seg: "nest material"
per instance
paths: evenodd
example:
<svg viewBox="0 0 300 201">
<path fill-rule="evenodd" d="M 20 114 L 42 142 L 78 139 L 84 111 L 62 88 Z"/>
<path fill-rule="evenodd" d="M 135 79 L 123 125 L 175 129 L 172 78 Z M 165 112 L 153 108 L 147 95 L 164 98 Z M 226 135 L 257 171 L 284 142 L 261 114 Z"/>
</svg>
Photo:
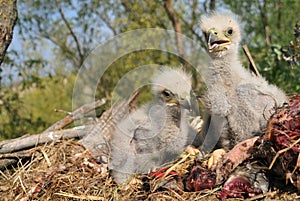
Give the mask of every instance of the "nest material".
<svg viewBox="0 0 300 201">
<path fill-rule="evenodd" d="M 20 160 L 17 166 L 6 167 L 7 169 L 0 171 L 0 188 L 1 200 L 18 200 L 22 201 L 31 200 L 147 200 L 218 200 L 217 196 L 222 189 L 222 184 L 214 185 L 214 179 L 215 173 L 209 174 L 201 174 L 207 170 L 207 166 L 208 156 L 199 161 L 195 156 L 189 154 L 182 155 L 178 160 L 166 166 L 170 168 L 146 175 L 136 175 L 134 180 L 125 186 L 121 186 L 115 183 L 109 174 L 105 164 L 99 164 L 91 154 L 78 142 L 74 140 L 61 140 L 61 141 L 41 146 L 25 151 L 24 154 L 30 156 Z M 257 141 L 259 145 L 254 146 L 255 154 L 252 155 L 253 159 L 258 160 L 262 158 L 267 160 L 272 172 L 289 181 L 299 189 L 298 184 L 299 168 L 300 164 L 299 160 L 300 110 L 300 94 L 291 99 L 290 103 L 278 109 L 269 121 L 267 130 L 263 136 Z M 277 200 L 295 200 L 300 198 L 291 187 L 287 192 L 274 191 L 263 195 L 259 195 L 250 199 Z M 189 181 L 203 181 L 211 181 L 211 183 L 199 184 L 201 188 L 207 184 L 208 188 L 197 192 L 191 192 L 196 184 Z M 244 157 L 238 162 L 227 153 L 228 158 L 238 165 L 244 160 Z M 227 164 L 226 161 L 221 164 Z"/>
<path fill-rule="evenodd" d="M 216 196 L 220 188 L 215 188 L 203 190 L 199 192 L 190 192 L 183 190 L 181 184 L 185 188 L 186 177 L 176 177 L 187 175 L 196 164 L 200 164 L 198 163 L 195 156 L 187 155 L 183 155 L 176 161 L 168 166 L 172 168 L 169 176 L 158 178 L 154 176 L 144 175 L 136 175 L 136 180 L 125 186 L 120 186 L 115 183 L 111 177 L 103 164 L 98 164 L 87 150 L 75 140 L 63 140 L 56 144 L 45 145 L 32 149 L 32 158 L 27 161 L 20 161 L 17 168 L 6 169 L 0 172 L 0 188 L 1 200 L 18 200 L 22 201 L 31 200 L 56 200 L 60 201 L 67 200 L 148 200 L 179 200 L 183 201 L 202 200 L 210 200 L 214 201 L 219 200 Z M 273 192 L 269 194 L 261 196 L 265 200 L 274 200 L 282 198 L 293 200 L 297 198 L 297 194 L 285 193 L 280 194 Z M 202 162 L 207 162 L 207 157 Z"/>
<path fill-rule="evenodd" d="M 112 192 L 114 184 L 102 164 L 97 164 L 86 150 L 79 144 L 72 140 L 65 140 L 60 143 L 55 145 L 54 144 L 38 147 L 30 151 L 33 153 L 32 159 L 26 162 L 20 161 L 17 169 L 3 170 L 0 182 L 0 187 L 4 200 L 70 200 L 70 198 L 77 198 L 97 200 L 105 200 L 100 198 L 95 199 L 100 193 L 104 195 L 114 193 Z"/>
<path fill-rule="evenodd" d="M 271 169 L 274 174 L 280 177 L 285 180 L 290 181 L 300 191 L 300 170 L 299 172 L 300 164 L 300 94 L 291 97 L 288 103 L 277 109 L 277 110 L 271 117 L 268 122 L 267 129 L 264 136 L 262 138 L 262 143 L 260 146 L 259 151 L 269 162 L 269 169 Z"/>
<path fill-rule="evenodd" d="M 185 192 L 164 184 L 169 178 L 160 179 L 146 175 L 136 175 L 137 182 L 124 186 L 117 185 L 110 176 L 104 164 L 98 164 L 88 151 L 80 144 L 74 140 L 62 140 L 61 142 L 37 147 L 31 150 L 32 154 L 32 158 L 27 161 L 19 161 L 18 167 L 2 170 L 0 176 L 0 192 L 3 200 L 18 200 L 22 201 L 33 200 L 56 200 L 60 201 L 65 200 L 157 200 L 194 200 L 202 196 L 213 194 L 213 191 L 197 192 Z M 186 174 L 191 166 L 194 162 L 195 156 L 184 156 L 184 160 L 180 159 L 174 163 L 174 170 L 179 174 Z M 214 195 L 210 200 L 218 200 Z M 173 178 L 170 178 L 170 183 Z"/>
</svg>

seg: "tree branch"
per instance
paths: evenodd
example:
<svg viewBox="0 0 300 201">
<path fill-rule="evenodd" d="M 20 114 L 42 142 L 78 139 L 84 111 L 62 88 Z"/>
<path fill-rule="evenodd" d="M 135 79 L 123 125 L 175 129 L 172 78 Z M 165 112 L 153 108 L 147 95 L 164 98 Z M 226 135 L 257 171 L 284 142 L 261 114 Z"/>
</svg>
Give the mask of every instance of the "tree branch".
<svg viewBox="0 0 300 201">
<path fill-rule="evenodd" d="M 184 18 L 181 18 L 182 21 L 189 30 L 191 30 L 192 34 L 196 37 L 198 41 L 200 41 L 201 44 L 204 48 L 205 44 L 205 41 L 203 39 L 203 37 L 202 37 L 194 30 L 193 25 L 189 24 Z"/>
<path fill-rule="evenodd" d="M 86 126 L 81 126 L 70 129 L 61 130 L 57 131 L 44 132 L 40 134 L 31 135 L 24 137 L 14 139 L 1 142 L 0 145 L 0 154 L 16 152 L 17 151 L 28 149 L 34 147 L 38 145 L 55 141 L 63 139 L 77 138 L 81 138 L 82 137 L 88 133 L 93 129 L 94 125 L 90 125 Z"/>
<path fill-rule="evenodd" d="M 97 101 L 93 103 L 89 103 L 84 105 L 77 109 L 73 112 L 67 116 L 63 119 L 57 122 L 44 131 L 43 133 L 45 132 L 56 131 L 64 128 L 72 123 L 76 120 L 81 119 L 85 116 L 84 115 L 100 107 L 106 103 L 106 99 L 103 98 L 103 99 Z"/>
<path fill-rule="evenodd" d="M 250 69 L 256 76 L 260 76 L 260 75 L 259 71 L 258 71 L 255 63 L 253 59 L 247 46 L 248 45 L 243 45 L 242 47 L 244 51 L 244 52 L 246 55 L 249 61 L 250 65 Z"/>
<path fill-rule="evenodd" d="M 168 15 L 170 20 L 171 20 L 173 27 L 176 33 L 176 40 L 178 52 L 181 57 L 184 57 L 183 43 L 182 38 L 182 30 L 181 25 L 177 16 L 172 6 L 172 0 L 165 0 L 164 3 L 164 7 Z"/>
<path fill-rule="evenodd" d="M 83 56 L 82 51 L 80 45 L 80 44 L 76 35 L 73 31 L 72 27 L 71 26 L 65 16 L 57 0 L 55 2 L 62 19 L 70 32 L 70 33 L 73 38 L 75 42 L 77 51 L 78 51 L 79 57 L 80 59 L 78 68 L 79 67 L 82 65 L 82 64 L 84 60 L 84 54 Z"/>
<path fill-rule="evenodd" d="M 59 47 L 66 56 L 68 58 L 77 66 L 78 61 L 76 57 L 75 58 L 72 51 L 69 51 L 71 50 L 65 47 L 67 46 L 62 45 L 51 37 L 48 33 L 45 33 L 41 35 L 43 36 L 43 37 L 51 42 L 55 45 Z M 79 62 L 80 64 L 80 61 Z"/>
<path fill-rule="evenodd" d="M 56 142 L 62 139 L 78 138 L 82 138 L 87 135 L 91 141 L 96 144 L 98 143 L 93 135 L 98 133 L 99 134 L 108 135 L 114 128 L 115 120 L 121 120 L 126 113 L 127 110 L 131 111 L 135 106 L 139 92 L 140 91 L 136 91 L 128 100 L 117 105 L 113 107 L 109 110 L 102 114 L 99 120 L 96 124 L 86 125 L 75 127 L 70 129 L 56 130 L 57 129 L 62 128 L 69 124 L 77 118 L 83 117 L 83 115 L 100 106 L 104 104 L 104 99 L 97 102 L 85 105 L 76 110 L 71 116 L 69 115 L 65 118 L 58 122 L 53 125 L 45 131 L 39 134 L 23 136 L 19 138 L 4 141 L 0 142 L 0 169 L 1 165 L 2 159 L 7 159 L 7 161 L 2 163 L 5 165 L 13 163 L 15 159 L 13 156 L 21 156 L 19 153 L 24 153 L 19 151 L 21 151 L 29 149 L 39 145 L 52 142 Z M 13 152 L 19 152 L 14 155 Z M 23 156 L 27 156 L 26 154 Z"/>
<path fill-rule="evenodd" d="M 109 28 L 110 28 L 114 35 L 117 35 L 118 33 L 116 29 L 115 29 L 111 23 L 107 18 L 107 17 L 104 16 L 101 12 L 97 11 L 97 14 L 107 26 Z"/>
<path fill-rule="evenodd" d="M 272 44 L 272 38 L 270 32 L 269 23 L 268 25 L 267 10 L 267 4 L 266 0 L 263 1 L 263 6 L 260 5 L 260 2 L 258 2 L 258 6 L 260 13 L 262 21 L 264 28 L 266 42 L 267 46 L 271 46 L 269 45 Z"/>
</svg>

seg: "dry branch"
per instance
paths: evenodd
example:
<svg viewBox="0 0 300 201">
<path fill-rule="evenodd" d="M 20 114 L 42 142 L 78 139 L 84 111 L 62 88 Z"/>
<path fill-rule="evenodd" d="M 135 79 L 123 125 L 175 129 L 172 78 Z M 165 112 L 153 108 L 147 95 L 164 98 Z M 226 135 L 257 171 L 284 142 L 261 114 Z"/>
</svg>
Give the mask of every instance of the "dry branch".
<svg viewBox="0 0 300 201">
<path fill-rule="evenodd" d="M 39 134 L 23 136 L 19 138 L 14 139 L 0 142 L 0 154 L 6 153 L 10 153 L 22 150 L 31 148 L 38 145 L 51 142 L 62 139 L 77 138 L 81 138 L 89 132 L 91 131 L 94 125 L 81 126 L 70 129 L 60 130 L 72 123 L 76 120 L 84 118 L 85 115 L 94 110 L 102 106 L 107 101 L 104 99 L 102 99 L 92 103 L 86 104 L 77 109 L 73 112 L 61 120 L 57 122 L 51 126 L 43 132 Z"/>
<path fill-rule="evenodd" d="M 2 154 L 0 156 L 0 169 L 2 169 L 8 167 L 10 165 L 16 164 L 20 159 L 24 159 L 32 157 L 32 151 L 30 150 L 25 150 L 23 151 L 16 152 L 12 153 Z"/>
<path fill-rule="evenodd" d="M 31 135 L 24 137 L 14 139 L 1 142 L 0 145 L 0 154 L 9 153 L 10 153 L 22 150 L 29 149 L 38 145 L 55 141 L 62 139 L 79 138 L 83 137 L 85 135 L 90 131 L 91 131 L 94 126 L 90 125 L 91 126 L 81 126 L 70 129 L 55 131 L 44 132 L 40 134 Z"/>
<path fill-rule="evenodd" d="M 97 101 L 93 103 L 88 103 L 77 109 L 73 112 L 67 116 L 63 119 L 57 122 L 44 131 L 45 132 L 56 131 L 64 128 L 72 123 L 76 120 L 81 119 L 85 116 L 84 115 L 100 107 L 106 103 L 106 99 L 103 98 L 103 99 Z"/>
<path fill-rule="evenodd" d="M 29 149 L 45 143 L 57 142 L 62 139 L 78 138 L 80 139 L 85 136 L 89 136 L 88 140 L 89 139 L 97 144 L 98 144 L 97 140 L 93 134 L 97 134 L 98 133 L 103 134 L 104 131 L 111 132 L 116 119 L 119 120 L 125 115 L 125 110 L 129 110 L 133 109 L 140 91 L 136 91 L 128 100 L 117 105 L 113 107 L 109 110 L 103 113 L 99 120 L 96 124 L 84 125 L 76 127 L 69 129 L 62 129 L 64 128 L 72 123 L 76 120 L 83 119 L 85 115 L 98 108 L 105 104 L 106 100 L 102 99 L 92 103 L 86 104 L 82 106 L 61 120 L 57 122 L 41 133 L 40 134 L 30 135 L 23 136 L 19 138 L 8 140 L 0 142 L 0 168 L 5 167 L 8 165 L 16 163 L 20 159 L 29 157 L 30 153 Z M 114 115 L 115 119 L 111 116 Z"/>
<path fill-rule="evenodd" d="M 260 74 L 253 59 L 247 46 L 248 45 L 244 45 L 242 46 L 244 51 L 244 52 L 246 55 L 250 63 L 250 70 L 256 74 L 254 75 L 260 76 Z"/>
<path fill-rule="evenodd" d="M 81 138 L 92 130 L 93 126 L 92 125 L 88 126 L 84 126 L 68 129 L 57 131 L 44 132 L 40 134 L 23 136 L 15 139 L 4 141 L 0 143 L 0 169 L 6 168 L 10 165 L 16 164 L 19 160 L 23 159 L 30 158 L 32 154 L 32 148 L 38 145 L 57 141 L 63 139 L 77 138 Z"/>
</svg>

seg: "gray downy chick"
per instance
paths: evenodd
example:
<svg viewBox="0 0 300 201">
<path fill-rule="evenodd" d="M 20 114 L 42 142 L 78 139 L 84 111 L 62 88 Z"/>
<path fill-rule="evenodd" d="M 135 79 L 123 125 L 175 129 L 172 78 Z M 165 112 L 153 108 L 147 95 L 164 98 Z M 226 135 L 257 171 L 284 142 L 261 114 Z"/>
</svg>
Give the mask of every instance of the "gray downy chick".
<svg viewBox="0 0 300 201">
<path fill-rule="evenodd" d="M 240 61 L 238 52 L 241 38 L 241 34 L 238 22 L 233 14 L 222 14 L 214 13 L 209 15 L 204 16 L 201 21 L 201 28 L 206 38 L 208 51 L 212 61 L 207 67 L 205 76 L 207 88 L 207 99 L 209 111 L 209 117 L 204 124 L 203 133 L 205 140 L 203 146 L 204 151 L 212 149 L 218 139 L 218 148 L 230 149 L 239 142 L 252 136 L 262 131 L 266 126 L 267 120 L 274 111 L 275 107 L 281 105 L 288 100 L 284 92 L 275 86 L 270 84 L 262 77 L 253 75 L 243 67 Z"/>
<path fill-rule="evenodd" d="M 193 142 L 196 132 L 190 127 L 187 119 L 190 107 L 191 91 L 192 93 L 191 82 L 191 76 L 186 73 L 181 69 L 168 68 L 164 67 L 152 78 L 152 90 L 154 97 L 154 101 L 150 104 L 143 106 L 130 114 L 116 126 L 116 130 L 113 136 L 111 144 L 111 154 L 109 166 L 113 177 L 119 184 L 125 184 L 132 175 L 136 173 L 147 173 L 154 169 L 162 166 L 162 165 L 175 159 L 185 150 L 186 146 Z"/>
</svg>

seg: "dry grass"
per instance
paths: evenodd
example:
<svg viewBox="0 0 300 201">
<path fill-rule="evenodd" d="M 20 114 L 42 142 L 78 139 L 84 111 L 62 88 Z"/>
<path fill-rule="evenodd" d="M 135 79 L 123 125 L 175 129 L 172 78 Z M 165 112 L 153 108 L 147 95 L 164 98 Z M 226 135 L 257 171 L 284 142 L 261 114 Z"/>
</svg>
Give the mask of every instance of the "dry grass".
<svg viewBox="0 0 300 201">
<path fill-rule="evenodd" d="M 114 200 L 133 200 L 145 200 L 166 201 L 171 200 L 186 201 L 203 200 L 218 200 L 215 196 L 219 188 L 208 190 L 201 192 L 184 192 L 175 188 L 168 188 L 167 185 L 162 185 L 165 181 L 150 178 L 145 175 L 137 175 L 137 179 L 134 184 L 123 186 L 117 185 L 112 179 L 103 164 L 97 164 L 88 151 L 75 140 L 64 140 L 59 143 L 41 146 L 31 150 L 33 155 L 30 161 L 23 162 L 19 162 L 17 167 L 0 171 L 0 192 L 1 196 L 0 200 L 18 200 L 22 201 L 31 200 L 55 200 L 59 201 L 70 200 L 103 200 L 107 201 Z M 183 175 L 189 171 L 195 159 L 193 156 L 185 156 L 174 163 L 174 169 Z M 293 200 L 300 199 L 295 193 L 285 193 L 271 192 L 264 196 L 257 197 L 258 200 Z"/>
</svg>

